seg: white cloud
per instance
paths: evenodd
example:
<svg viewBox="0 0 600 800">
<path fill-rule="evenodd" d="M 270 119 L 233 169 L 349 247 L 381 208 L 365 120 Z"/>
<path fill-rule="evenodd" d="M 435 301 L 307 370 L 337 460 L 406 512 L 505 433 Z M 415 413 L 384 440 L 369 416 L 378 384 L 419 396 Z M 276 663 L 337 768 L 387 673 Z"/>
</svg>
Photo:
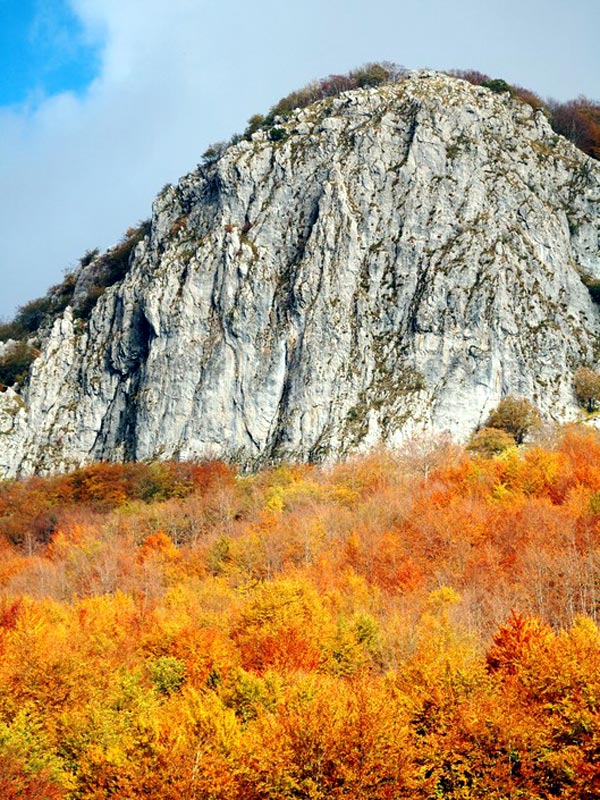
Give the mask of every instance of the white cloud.
<svg viewBox="0 0 600 800">
<path fill-rule="evenodd" d="M 9 314 L 15 305 L 43 293 L 49 284 L 60 280 L 62 268 L 70 266 L 88 247 L 106 246 L 118 238 L 127 226 L 149 215 L 152 197 L 166 180 L 173 180 L 194 166 L 212 136 L 232 133 L 232 113 L 219 118 L 212 108 L 220 80 L 207 72 L 205 36 L 210 50 L 210 36 L 204 31 L 202 5 L 181 0 L 118 3 L 77 0 L 74 5 L 91 36 L 102 32 L 106 39 L 100 75 L 82 98 L 68 92 L 27 106 L 0 110 L 0 239 L 2 243 L 0 271 L 5 288 L 0 314 Z"/>
<path fill-rule="evenodd" d="M 88 42 L 102 42 L 99 75 L 83 97 L 66 93 L 17 108 L 0 109 L 0 275 L 4 290 L 0 299 L 0 316 L 10 314 L 15 306 L 41 294 L 90 247 L 110 245 L 130 225 L 149 215 L 152 198 L 166 181 L 173 181 L 196 165 L 208 144 L 242 129 L 251 113 L 263 112 L 282 95 L 313 78 L 345 70 L 369 60 L 390 59 L 414 67 L 475 67 L 549 94 L 553 91 L 540 82 L 552 68 L 554 76 L 574 74 L 573 60 L 564 40 L 578 30 L 578 75 L 598 75 L 598 53 L 588 0 L 571 0 L 569 24 L 563 19 L 552 30 L 551 15 L 540 16 L 547 0 L 532 0 L 530 6 L 512 0 L 490 13 L 478 0 L 425 0 L 417 4 L 403 0 L 375 0 L 368 6 L 358 0 L 310 0 L 289 4 L 276 0 L 231 0 L 226 4 L 212 0 L 70 0 Z M 581 83 L 571 94 L 594 93 Z M 570 92 L 558 85 L 553 93 L 563 97 Z M 510 62 L 506 57 L 504 41 L 511 41 Z M 479 35 L 493 30 L 494 37 Z"/>
</svg>

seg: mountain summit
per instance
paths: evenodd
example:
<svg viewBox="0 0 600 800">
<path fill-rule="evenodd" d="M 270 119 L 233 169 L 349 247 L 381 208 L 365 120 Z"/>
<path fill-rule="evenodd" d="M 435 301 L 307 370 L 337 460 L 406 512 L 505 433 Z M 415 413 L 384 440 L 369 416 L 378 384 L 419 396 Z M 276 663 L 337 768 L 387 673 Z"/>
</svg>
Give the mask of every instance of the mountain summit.
<svg viewBox="0 0 600 800">
<path fill-rule="evenodd" d="M 342 93 L 293 112 L 221 151 L 156 198 L 150 226 L 137 235 L 123 273 L 83 315 L 96 276 L 113 261 L 97 254 L 76 273 L 73 301 L 44 331 L 24 387 L 12 386 L 0 395 L 0 472 L 4 477 L 65 468 L 95 459 L 224 457 L 251 466 L 274 460 L 334 457 L 381 442 L 393 445 L 414 432 L 447 430 L 457 438 L 467 437 L 507 393 L 527 397 L 549 418 L 564 419 L 574 415 L 573 373 L 581 366 L 595 365 L 600 332 L 600 315 L 589 289 L 600 282 L 600 164 L 554 133 L 543 113 L 518 100 L 440 73 L 419 70 L 394 83 Z M 16 346 L 11 341 L 0 345 L 0 356 Z"/>
</svg>

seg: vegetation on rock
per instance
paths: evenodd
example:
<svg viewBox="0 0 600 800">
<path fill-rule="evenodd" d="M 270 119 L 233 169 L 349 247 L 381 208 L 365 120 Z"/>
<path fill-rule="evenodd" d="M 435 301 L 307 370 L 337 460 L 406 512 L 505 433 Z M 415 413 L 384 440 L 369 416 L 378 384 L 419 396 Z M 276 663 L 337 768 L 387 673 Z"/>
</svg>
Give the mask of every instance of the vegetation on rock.
<svg viewBox="0 0 600 800">
<path fill-rule="evenodd" d="M 554 130 L 571 141 L 584 152 L 596 159 L 600 159 L 600 103 L 584 97 L 562 103 L 552 100 L 544 100 L 530 90 L 517 85 L 512 85 L 502 79 L 494 78 L 474 70 L 452 70 L 447 74 L 487 88 L 496 93 L 507 92 L 513 97 L 545 113 Z M 338 96 L 345 91 L 401 81 L 408 73 L 408 69 L 390 62 L 367 64 L 344 75 L 330 75 L 291 93 L 276 103 L 265 116 L 258 114 L 251 117 L 244 135 L 248 138 L 259 129 L 273 127 L 278 119 L 283 120 L 293 112 L 325 98 Z"/>
<path fill-rule="evenodd" d="M 498 93 L 505 92 L 545 114 L 556 133 L 566 137 L 585 153 L 600 160 L 600 103 L 584 96 L 563 103 L 550 99 L 545 100 L 531 90 L 471 69 L 467 70 L 450 70 L 447 74 Z M 409 75 L 409 70 L 392 62 L 373 62 L 344 74 L 334 74 L 311 82 L 302 88 L 291 92 L 276 103 L 266 115 L 254 114 L 249 119 L 243 137 L 249 140 L 258 130 L 266 130 L 272 140 L 277 141 L 282 134 L 273 135 L 272 130 L 279 123 L 283 122 L 294 112 L 326 98 L 336 97 L 347 91 L 399 82 Z M 216 163 L 230 145 L 239 142 L 240 134 L 234 134 L 228 142 L 222 141 L 211 144 L 203 154 L 203 164 L 210 165 Z"/>
<path fill-rule="evenodd" d="M 516 444 L 514 436 L 502 428 L 494 427 L 483 427 L 474 433 L 470 438 L 467 448 L 469 451 L 486 456 L 491 456 L 500 454 Z"/>
<path fill-rule="evenodd" d="M 68 272 L 62 284 L 51 287 L 45 296 L 31 301 L 20 308 L 12 321 L 0 325 L 0 341 L 6 341 L 10 339 L 22 341 L 37 334 L 40 328 L 50 320 L 60 315 L 71 302 L 76 281 L 76 276 L 75 272 Z"/>
<path fill-rule="evenodd" d="M 511 436 L 516 444 L 522 444 L 526 437 L 541 421 L 539 413 L 535 407 L 525 398 L 520 397 L 506 396 L 490 414 L 486 423 L 487 428 L 504 431 Z"/>
<path fill-rule="evenodd" d="M 577 399 L 580 404 L 590 413 L 596 410 L 600 397 L 600 374 L 588 368 L 581 368 L 575 373 L 574 380 L 574 386 Z"/>
<path fill-rule="evenodd" d="M 512 85 L 501 79 L 495 79 L 474 70 L 452 70 L 450 74 L 474 84 L 488 88 L 497 93 L 507 92 L 512 96 L 545 113 L 554 131 L 568 139 L 584 152 L 596 159 L 600 159 L 600 102 L 581 96 L 579 98 L 561 103 L 551 99 L 545 101 L 532 91 L 516 85 Z"/>
<path fill-rule="evenodd" d="M 81 258 L 79 268 L 68 272 L 62 283 L 52 287 L 45 296 L 32 301 L 21 307 L 12 321 L 0 324 L 0 342 L 12 339 L 23 341 L 57 318 L 73 300 L 76 285 L 82 269 L 91 270 L 85 285 L 85 293 L 75 304 L 75 315 L 86 320 L 105 289 L 123 279 L 129 268 L 131 254 L 135 247 L 149 232 L 149 221 L 144 221 L 134 228 L 130 228 L 120 242 L 102 255 L 96 250 L 89 251 Z M 313 82 L 281 99 L 264 115 L 256 114 L 250 118 L 244 136 L 249 139 L 257 130 L 266 129 L 271 141 L 277 142 L 285 138 L 286 132 L 280 125 L 293 111 L 303 108 L 319 100 L 339 96 L 343 91 L 373 87 L 402 80 L 409 72 L 403 67 L 390 62 L 368 64 L 342 75 L 334 74 Z M 447 73 L 496 92 L 506 92 L 546 114 L 555 131 L 571 140 L 582 150 L 596 159 L 600 159 L 600 104 L 583 97 L 562 103 L 550 100 L 545 101 L 529 90 L 473 70 L 454 70 Z M 204 165 L 215 164 L 230 144 L 238 142 L 241 137 L 235 134 L 229 142 L 218 142 L 208 147 L 203 156 Z"/>
<path fill-rule="evenodd" d="M 0 391 L 15 383 L 22 384 L 27 380 L 29 368 L 38 355 L 39 336 L 41 329 L 50 327 L 69 305 L 74 305 L 75 316 L 83 320 L 88 319 L 99 298 L 108 287 L 123 279 L 129 269 L 131 255 L 136 246 L 149 232 L 149 221 L 144 221 L 134 228 L 130 228 L 118 244 L 101 255 L 95 250 L 89 251 L 81 258 L 78 270 L 67 272 L 63 282 L 50 288 L 45 296 L 31 301 L 20 308 L 12 321 L 0 324 L 0 342 L 15 341 L 16 345 L 0 356 Z M 84 291 L 76 303 L 74 297 L 79 276 L 85 268 L 89 274 Z"/>
<path fill-rule="evenodd" d="M 0 356 L 0 392 L 15 384 L 22 384 L 26 379 L 31 365 L 35 359 L 40 354 L 38 350 L 24 341 L 18 341 Z"/>
<path fill-rule="evenodd" d="M 62 283 L 50 288 L 45 296 L 31 301 L 20 308 L 12 321 L 0 325 L 0 341 L 15 340 L 23 340 L 36 335 L 41 328 L 49 325 L 72 303 L 78 279 L 83 269 L 87 269 L 90 274 L 85 293 L 77 305 L 76 312 L 80 318 L 87 319 L 98 299 L 105 289 L 123 279 L 129 269 L 131 255 L 136 246 L 149 232 L 150 221 L 143 221 L 137 227 L 129 228 L 119 243 L 100 256 L 98 250 L 87 251 L 81 259 L 77 270 L 67 272 Z"/>
</svg>

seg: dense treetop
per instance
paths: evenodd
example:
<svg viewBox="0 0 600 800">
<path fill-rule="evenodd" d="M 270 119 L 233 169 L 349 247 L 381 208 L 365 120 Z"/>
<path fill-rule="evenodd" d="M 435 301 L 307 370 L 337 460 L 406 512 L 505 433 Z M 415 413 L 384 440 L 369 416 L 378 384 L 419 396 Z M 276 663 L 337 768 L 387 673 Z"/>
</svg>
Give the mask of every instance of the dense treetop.
<svg viewBox="0 0 600 800">
<path fill-rule="evenodd" d="M 292 465 L 243 477 L 221 464 L 95 465 L 68 475 L 0 484 L 0 794 L 7 800 L 22 798 L 197 800 L 368 798 L 591 798 L 600 793 L 600 706 L 598 609 L 600 510 L 600 436 L 591 429 L 571 428 L 538 432 L 538 441 L 491 457 L 471 455 L 444 440 L 412 442 L 402 453 L 379 452 L 327 469 Z"/>
</svg>

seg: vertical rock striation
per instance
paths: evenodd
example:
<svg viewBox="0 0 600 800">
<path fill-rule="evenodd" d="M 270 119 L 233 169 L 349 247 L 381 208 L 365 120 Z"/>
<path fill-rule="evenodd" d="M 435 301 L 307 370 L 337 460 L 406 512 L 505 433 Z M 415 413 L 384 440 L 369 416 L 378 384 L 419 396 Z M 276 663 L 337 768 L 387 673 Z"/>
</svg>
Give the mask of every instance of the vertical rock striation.
<svg viewBox="0 0 600 800">
<path fill-rule="evenodd" d="M 572 375 L 577 366 L 596 363 L 600 316 L 585 284 L 600 279 L 600 165 L 554 134 L 542 113 L 508 97 L 435 72 L 417 72 L 401 82 L 321 101 L 278 122 L 277 134 L 261 131 L 231 147 L 214 164 L 198 168 L 155 199 L 150 234 L 137 246 L 126 277 L 105 291 L 85 324 L 68 308 L 48 331 L 23 394 L 12 388 L 0 395 L 0 472 L 6 476 L 67 468 L 93 459 L 225 457 L 250 466 L 277 459 L 320 459 L 384 442 L 393 444 L 412 432 L 445 430 L 465 438 L 506 393 L 528 397 L 549 417 L 564 420 L 575 413 Z"/>
</svg>

